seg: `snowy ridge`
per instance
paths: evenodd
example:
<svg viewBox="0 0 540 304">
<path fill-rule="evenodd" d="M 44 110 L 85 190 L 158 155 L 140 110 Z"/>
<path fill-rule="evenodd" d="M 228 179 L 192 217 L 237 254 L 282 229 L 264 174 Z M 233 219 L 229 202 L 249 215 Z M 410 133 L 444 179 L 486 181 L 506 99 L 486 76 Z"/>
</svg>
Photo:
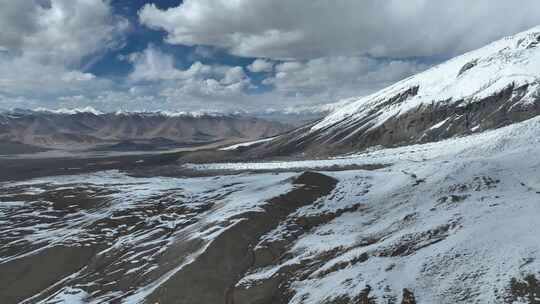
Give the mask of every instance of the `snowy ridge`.
<svg viewBox="0 0 540 304">
<path fill-rule="evenodd" d="M 177 111 L 179 112 L 171 111 L 165 111 L 159 110 L 161 111 L 118 111 L 114 112 L 115 115 L 132 116 L 130 115 L 149 116 L 153 116 L 176 117 L 192 117 L 196 118 L 203 117 L 220 117 L 237 116 L 237 113 L 228 113 L 212 111 L 190 111 L 192 112 L 184 111 Z"/>
<path fill-rule="evenodd" d="M 404 80 L 374 94 L 360 98 L 337 109 L 320 122 L 312 127 L 311 131 L 322 129 L 347 119 L 352 120 L 364 117 L 377 106 L 402 93 L 417 87 L 417 94 L 412 94 L 401 103 L 390 105 L 380 112 L 378 118 L 370 123 L 375 127 L 391 117 L 405 113 L 414 108 L 436 102 L 454 102 L 464 99 L 472 102 L 497 93 L 511 85 L 518 87 L 529 84 L 529 95 L 523 102 L 539 96 L 540 62 L 540 26 L 525 32 L 499 40 L 483 48 L 460 56 L 417 75 Z"/>
<path fill-rule="evenodd" d="M 176 117 L 198 117 L 211 116 L 216 117 L 229 116 L 233 116 L 237 113 L 225 113 L 214 111 L 194 111 L 190 112 L 186 111 L 177 111 L 179 112 L 171 111 L 129 111 L 119 110 L 112 113 L 108 113 L 97 110 L 90 106 L 82 108 L 70 108 L 50 109 L 41 107 L 30 111 L 36 112 L 49 113 L 63 115 L 74 115 L 84 113 L 96 115 L 98 116 L 103 115 L 108 115 L 112 114 L 120 116 L 153 116 Z"/>
<path fill-rule="evenodd" d="M 235 150 L 242 147 L 248 147 L 253 145 L 270 141 L 278 137 L 269 137 L 271 138 L 267 138 L 254 141 L 246 142 L 229 146 L 222 148 L 219 149 L 222 151 L 228 151 Z"/>
<path fill-rule="evenodd" d="M 289 107 L 282 109 L 269 109 L 262 111 L 223 111 L 211 110 L 189 111 L 153 110 L 135 110 L 131 111 L 125 110 L 119 110 L 112 112 L 106 112 L 98 110 L 91 106 L 76 108 L 62 108 L 54 109 L 42 107 L 31 109 L 0 109 L 0 114 L 5 113 L 9 114 L 12 113 L 24 114 L 39 113 L 47 113 L 63 115 L 72 115 L 84 113 L 96 115 L 114 115 L 129 116 L 133 115 L 146 116 L 184 117 L 197 117 L 212 116 L 216 117 L 231 116 L 249 116 L 253 117 L 266 116 L 271 114 L 282 115 L 311 115 L 328 113 L 354 100 L 355 99 L 347 99 L 339 102 L 312 106 Z"/>
<path fill-rule="evenodd" d="M 340 100 L 336 102 L 314 105 L 310 105 L 290 106 L 283 109 L 269 109 L 264 112 L 266 113 L 272 113 L 295 114 L 315 114 L 319 113 L 323 114 L 332 112 L 344 106 L 357 100 L 357 98 L 345 98 L 347 99 Z"/>
<path fill-rule="evenodd" d="M 52 110 L 54 109 L 49 109 L 41 107 L 42 108 L 37 108 L 33 111 L 38 112 L 42 112 L 55 114 L 66 115 L 74 115 L 82 113 L 87 113 L 95 115 L 103 115 L 104 113 L 90 106 L 86 106 L 88 107 L 80 108 L 63 108 Z"/>
</svg>

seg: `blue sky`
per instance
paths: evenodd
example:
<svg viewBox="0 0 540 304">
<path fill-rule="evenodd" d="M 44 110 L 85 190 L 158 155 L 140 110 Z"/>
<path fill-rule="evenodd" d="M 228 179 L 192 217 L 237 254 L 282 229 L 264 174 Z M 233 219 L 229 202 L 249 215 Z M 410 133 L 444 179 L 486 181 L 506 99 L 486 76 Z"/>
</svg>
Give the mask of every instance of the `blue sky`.
<svg viewBox="0 0 540 304">
<path fill-rule="evenodd" d="M 132 65 L 128 62 L 119 58 L 137 52 L 142 52 L 150 45 L 158 48 L 168 54 L 172 54 L 176 58 L 175 67 L 179 69 L 188 69 L 195 61 L 201 61 L 206 64 L 215 65 L 215 64 L 246 67 L 252 63 L 256 58 L 250 57 L 242 57 L 229 54 L 225 51 L 218 48 L 207 47 L 203 49 L 212 54 L 211 56 L 204 56 L 198 53 L 198 46 L 177 45 L 173 45 L 163 42 L 166 36 L 166 32 L 162 30 L 151 29 L 142 25 L 138 21 L 138 12 L 147 4 L 153 4 L 160 9 L 167 10 L 165 9 L 177 7 L 182 4 L 182 0 L 159 0 L 155 1 L 149 0 L 113 0 L 110 3 L 116 14 L 122 15 L 128 19 L 132 26 L 131 30 L 127 33 L 127 37 L 125 46 L 119 49 L 110 51 L 97 61 L 88 67 L 87 71 L 99 77 L 107 77 L 121 83 L 124 78 L 132 71 Z M 245 71 L 250 77 L 253 82 L 257 84 L 256 88 L 249 91 L 252 93 L 261 93 L 269 90 L 270 88 L 262 83 L 263 77 L 258 73 L 252 73 L 246 69 Z"/>
<path fill-rule="evenodd" d="M 458 54 L 480 47 L 496 39 L 525 30 L 540 23 L 540 2 L 533 0 L 500 1 L 480 0 L 472 2 L 467 0 L 444 1 L 352 0 L 257 0 L 122 0 L 0 0 L 0 85 L 0 108 L 51 108 L 91 106 L 102 111 L 134 110 L 205 111 L 257 111 L 309 107 L 369 94 Z"/>
<path fill-rule="evenodd" d="M 194 48 L 185 46 L 176 46 L 172 47 L 162 42 L 166 32 L 157 30 L 153 30 L 143 26 L 138 23 L 138 12 L 146 3 L 153 3 L 161 9 L 165 9 L 177 6 L 183 1 L 173 0 L 161 0 L 157 1 L 141 0 L 113 0 L 110 3 L 116 14 L 124 16 L 130 21 L 132 28 L 127 34 L 128 35 L 125 47 L 109 52 L 101 59 L 90 67 L 88 71 L 97 75 L 104 76 L 125 76 L 131 69 L 131 65 L 123 60 L 119 60 L 118 56 L 142 51 L 150 44 L 157 45 L 171 52 L 174 52 L 178 58 L 184 58 L 189 56 L 192 52 Z"/>
</svg>

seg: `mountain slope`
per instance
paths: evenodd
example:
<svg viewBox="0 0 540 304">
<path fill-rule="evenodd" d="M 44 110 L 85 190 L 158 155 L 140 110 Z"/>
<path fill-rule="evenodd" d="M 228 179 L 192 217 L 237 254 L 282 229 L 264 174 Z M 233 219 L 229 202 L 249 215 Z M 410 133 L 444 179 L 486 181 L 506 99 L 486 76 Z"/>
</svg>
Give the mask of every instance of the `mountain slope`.
<svg viewBox="0 0 540 304">
<path fill-rule="evenodd" d="M 196 170 L 253 170 L 262 171 L 346 167 L 351 165 L 386 164 L 386 168 L 374 171 L 356 170 L 323 173 L 339 180 L 333 193 L 293 214 L 276 229 L 262 237 L 254 250 L 256 263 L 235 286 L 234 304 L 272 303 L 307 304 L 330 304 L 353 303 L 369 304 L 388 303 L 537 303 L 540 263 L 537 217 L 539 211 L 540 183 L 537 171 L 540 166 L 538 159 L 528 157 L 540 153 L 540 117 L 495 130 L 434 143 L 379 150 L 336 159 L 313 161 L 191 165 Z"/>
<path fill-rule="evenodd" d="M 434 141 L 458 135 L 464 135 L 500 127 L 530 118 L 540 114 L 540 26 L 525 32 L 500 40 L 480 49 L 458 57 L 415 76 L 409 78 L 369 96 L 360 98 L 356 101 L 346 103 L 323 119 L 306 127 L 301 128 L 264 145 L 259 149 L 255 149 L 254 154 L 265 152 L 270 155 L 287 155 L 305 153 L 314 155 L 323 154 L 335 154 L 361 150 L 373 146 L 381 145 L 386 147 L 413 143 Z"/>
</svg>

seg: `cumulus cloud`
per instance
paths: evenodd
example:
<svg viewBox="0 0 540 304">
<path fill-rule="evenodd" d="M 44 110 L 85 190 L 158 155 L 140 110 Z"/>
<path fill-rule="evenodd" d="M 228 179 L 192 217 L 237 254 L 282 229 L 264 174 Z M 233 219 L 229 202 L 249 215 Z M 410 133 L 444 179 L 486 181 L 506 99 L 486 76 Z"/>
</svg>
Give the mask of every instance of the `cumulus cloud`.
<svg viewBox="0 0 540 304">
<path fill-rule="evenodd" d="M 242 67 L 236 66 L 238 67 L 227 68 L 225 71 L 224 76 L 221 81 L 221 83 L 226 84 L 232 84 L 236 83 L 243 82 L 247 77 Z"/>
<path fill-rule="evenodd" d="M 38 25 L 34 17 L 38 14 L 38 6 L 31 1 L 18 1 L 0 0 L 0 4 L 2 8 L 0 11 L 0 27 L 3 31 L 0 31 L 0 49 L 6 51 L 10 50 L 19 51 L 24 40 L 24 37 L 38 30 Z"/>
<path fill-rule="evenodd" d="M 206 65 L 198 61 L 193 63 L 188 69 L 183 70 L 176 67 L 175 59 L 172 55 L 164 53 L 159 49 L 153 46 L 150 46 L 142 52 L 130 54 L 127 59 L 133 64 L 133 70 L 129 76 L 131 80 L 136 82 L 145 81 L 176 80 L 175 84 L 181 85 L 183 82 L 187 82 L 201 80 L 213 82 L 214 81 L 222 85 L 229 85 L 239 83 L 245 83 L 248 79 L 242 67 L 238 66 L 212 65 Z"/>
<path fill-rule="evenodd" d="M 181 71 L 175 68 L 173 56 L 165 54 L 158 49 L 150 45 L 147 49 L 140 53 L 129 54 L 128 59 L 133 65 L 133 71 L 129 76 L 129 78 L 135 81 L 139 81 L 168 80 L 180 78 L 188 71 Z M 205 69 L 202 67 L 198 67 L 199 71 Z"/>
<path fill-rule="evenodd" d="M 271 72 L 273 69 L 274 65 L 271 61 L 263 59 L 256 59 L 249 65 L 247 67 L 248 70 L 254 73 L 267 72 Z"/>
<path fill-rule="evenodd" d="M 129 55 L 128 59 L 134 66 L 129 78 L 132 83 L 131 93 L 138 95 L 155 96 L 155 101 L 162 100 L 161 106 L 182 110 L 212 107 L 216 109 L 244 109 L 259 110 L 264 108 L 289 106 L 295 104 L 310 105 L 336 101 L 342 98 L 367 94 L 424 69 L 428 66 L 415 61 L 395 60 L 387 60 L 383 61 L 367 57 L 349 57 L 345 56 L 327 57 L 304 61 L 291 61 L 275 63 L 269 60 L 256 59 L 246 68 L 254 73 L 265 72 L 261 85 L 272 88 L 263 92 L 257 89 L 258 84 L 254 83 L 240 66 L 210 65 L 197 62 L 184 69 L 178 68 L 173 55 L 165 53 L 155 46 L 151 46 L 142 52 Z"/>
<path fill-rule="evenodd" d="M 92 91 L 98 89 L 102 89 L 110 85 L 110 80 L 97 78 L 95 75 L 61 65 L 55 65 L 42 63 L 34 61 L 30 58 L 23 56 L 18 56 L 2 55 L 0 52 L 0 92 L 11 95 L 35 96 L 46 97 L 43 95 L 60 94 L 68 92 L 82 92 L 87 90 Z"/>
<path fill-rule="evenodd" d="M 139 21 L 151 29 L 164 30 L 168 44 L 195 46 L 184 58 L 157 43 L 142 51 L 121 57 L 133 67 L 121 80 L 108 80 L 88 72 L 88 67 L 107 52 L 122 48 L 131 26 L 126 19 L 114 14 L 110 0 L 0 0 L 0 106 L 29 106 L 77 107 L 90 105 L 101 110 L 142 109 L 198 110 L 202 109 L 225 110 L 279 108 L 295 105 L 313 105 L 371 93 L 428 67 L 424 62 L 445 58 L 483 45 L 502 36 L 514 33 L 540 23 L 540 2 L 533 0 L 500 1 L 484 0 L 470 1 L 386 0 L 338 0 L 334 1 L 312 0 L 185 0 L 176 7 L 163 10 L 149 3 L 139 11 Z M 230 54 L 249 58 L 233 58 Z"/>
<path fill-rule="evenodd" d="M 95 75 L 84 72 L 85 66 L 109 50 L 121 47 L 124 42 L 124 35 L 129 27 L 128 20 L 114 15 L 108 1 L 96 0 L 24 0 L 18 1 L 0 0 L 0 50 L 0 90 L 12 94 L 21 93 L 38 95 L 45 92 L 77 90 L 79 84 L 85 86 L 95 81 L 92 85 L 102 85 L 108 81 L 96 79 Z"/>
<path fill-rule="evenodd" d="M 197 46 L 194 51 L 192 57 L 197 58 L 203 58 L 207 59 L 209 58 L 213 58 L 216 56 L 215 51 L 213 48 L 204 46 Z"/>
<path fill-rule="evenodd" d="M 328 102 L 342 98 L 367 94 L 391 84 L 396 81 L 426 69 L 427 65 L 415 61 L 393 60 L 382 61 L 366 57 L 328 57 L 310 60 L 303 62 L 286 62 L 276 65 L 274 75 L 264 80 L 264 84 L 274 86 L 277 91 L 286 96 L 297 95 L 314 98 L 319 102 L 324 101 Z"/>
<path fill-rule="evenodd" d="M 243 67 L 237 66 L 213 65 L 207 65 L 198 61 L 193 63 L 188 69 L 181 69 L 176 66 L 175 59 L 172 55 L 163 52 L 154 46 L 150 46 L 142 52 L 129 55 L 128 60 L 133 64 L 133 70 L 128 77 L 140 89 L 145 86 L 147 91 L 153 91 L 158 96 L 166 100 L 169 104 L 171 99 L 186 103 L 201 102 L 229 102 L 237 100 L 239 96 L 244 94 L 245 90 L 251 86 L 251 81 L 244 71 Z"/>
<path fill-rule="evenodd" d="M 364 58 L 335 57 L 299 62 L 283 62 L 276 65 L 274 72 L 266 74 L 267 78 L 263 80 L 264 85 L 273 87 L 262 92 L 253 92 L 254 85 L 241 67 L 207 65 L 197 62 L 183 70 L 175 67 L 174 62 L 162 71 L 169 71 L 162 75 L 150 73 L 135 75 L 136 71 L 143 71 L 144 65 L 151 67 L 145 54 L 153 53 L 151 58 L 167 57 L 171 56 L 154 48 L 131 56 L 139 61 L 133 61 L 134 69 L 128 80 L 128 88 L 112 90 L 94 90 L 96 94 L 80 94 L 66 90 L 65 94 L 50 103 L 49 107 L 60 108 L 64 107 L 68 108 L 90 106 L 103 111 L 130 110 L 234 111 L 238 110 L 259 111 L 270 109 L 283 109 L 294 106 L 307 106 L 333 102 L 345 98 L 368 94 L 393 82 L 425 68 L 425 65 L 396 60 L 382 63 L 372 59 Z M 16 100 L 21 106 L 46 106 L 35 99 L 20 99 Z M 154 60 L 169 62 L 163 58 Z M 0 97 L 0 108 L 3 101 Z"/>
<path fill-rule="evenodd" d="M 402 58 L 421 56 L 453 55 L 482 45 L 499 37 L 517 32 L 540 23 L 540 2 L 533 0 L 500 1 L 484 0 L 471 1 L 467 0 L 439 1 L 414 0 L 410 1 L 394 0 L 385 1 L 373 0 L 358 1 L 354 0 L 324 1 L 302 0 L 293 1 L 285 0 L 185 0 L 178 7 L 162 10 L 152 4 L 146 5 L 139 14 L 142 23 L 152 28 L 165 30 L 168 34 L 167 41 L 172 44 L 195 45 L 201 44 L 224 48 L 236 55 L 251 57 L 262 57 L 278 59 L 310 59 L 328 56 L 355 55 L 368 54 L 372 56 Z"/>
</svg>

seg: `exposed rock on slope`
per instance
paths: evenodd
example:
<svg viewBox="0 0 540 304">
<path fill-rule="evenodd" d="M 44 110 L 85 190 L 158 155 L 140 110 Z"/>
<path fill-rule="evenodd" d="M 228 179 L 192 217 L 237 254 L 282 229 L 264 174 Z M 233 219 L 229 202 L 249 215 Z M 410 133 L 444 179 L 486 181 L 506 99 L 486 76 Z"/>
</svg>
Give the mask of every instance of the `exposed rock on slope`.
<svg viewBox="0 0 540 304">
<path fill-rule="evenodd" d="M 208 245 L 203 253 L 194 261 L 185 267 L 146 298 L 147 302 L 190 304 L 223 303 L 230 304 L 237 303 L 233 298 L 232 289 L 238 277 L 242 275 L 253 265 L 258 261 L 252 250 L 262 235 L 276 228 L 280 222 L 302 206 L 310 205 L 319 198 L 329 194 L 338 182 L 330 177 L 316 173 L 307 172 L 294 179 L 293 184 L 297 187 L 289 192 L 271 199 L 266 203 L 260 206 L 262 212 L 248 212 L 230 220 L 238 222 L 231 226 Z"/>
<path fill-rule="evenodd" d="M 418 75 L 409 78 L 376 93 L 345 104 L 322 120 L 309 126 L 296 130 L 254 149 L 252 154 L 285 155 L 295 155 L 303 153 L 314 155 L 344 153 L 381 145 L 386 147 L 439 140 L 459 135 L 475 133 L 522 121 L 540 114 L 540 26 L 528 31 L 500 40 L 480 49 L 455 58 Z"/>
</svg>

